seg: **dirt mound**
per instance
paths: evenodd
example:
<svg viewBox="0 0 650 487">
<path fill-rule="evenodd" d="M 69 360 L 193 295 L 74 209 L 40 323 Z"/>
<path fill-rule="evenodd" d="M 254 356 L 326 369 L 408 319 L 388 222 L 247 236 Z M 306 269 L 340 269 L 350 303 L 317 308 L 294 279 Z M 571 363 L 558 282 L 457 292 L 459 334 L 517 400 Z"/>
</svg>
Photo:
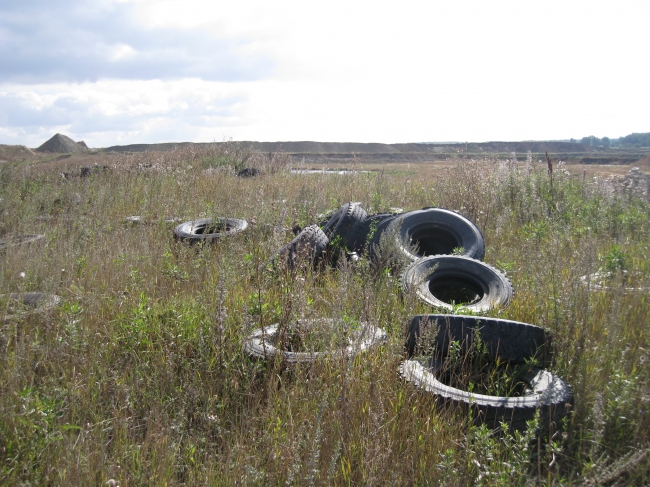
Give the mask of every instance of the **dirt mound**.
<svg viewBox="0 0 650 487">
<path fill-rule="evenodd" d="M 8 145 L 0 144 L 0 163 L 10 162 L 14 162 L 28 159 L 36 154 L 27 147 L 20 145 Z"/>
<path fill-rule="evenodd" d="M 84 152 L 89 150 L 84 142 L 78 143 L 74 141 L 70 138 L 64 135 L 57 133 L 57 134 L 40 146 L 36 150 L 41 152 L 62 153 L 69 153 Z"/>
</svg>

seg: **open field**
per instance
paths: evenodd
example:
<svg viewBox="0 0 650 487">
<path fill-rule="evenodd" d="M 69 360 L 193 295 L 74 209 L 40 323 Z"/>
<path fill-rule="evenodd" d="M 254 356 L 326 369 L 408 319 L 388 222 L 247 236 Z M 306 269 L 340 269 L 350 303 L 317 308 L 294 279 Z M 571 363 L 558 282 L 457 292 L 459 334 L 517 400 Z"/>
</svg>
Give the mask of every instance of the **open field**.
<svg viewBox="0 0 650 487">
<path fill-rule="evenodd" d="M 46 237 L 29 245 L 9 247 L 0 254 L 0 294 L 38 290 L 63 297 L 59 308 L 0 322 L 0 485 L 101 485 L 113 477 L 123 486 L 149 485 L 640 485 L 650 477 L 650 201 L 646 189 L 609 176 L 628 174 L 632 166 L 561 166 L 549 177 L 546 166 L 521 160 L 455 158 L 429 164 L 342 164 L 346 169 L 375 169 L 343 175 L 289 173 L 287 157 L 224 145 L 130 154 L 108 153 L 16 158 L 0 165 L 0 237 L 40 233 Z M 476 223 L 486 237 L 486 262 L 507 272 L 516 293 L 511 305 L 490 315 L 544 326 L 552 332 L 555 351 L 550 369 L 574 387 L 574 405 L 564 424 L 540 431 L 492 433 L 472 424 L 463 411 L 447 408 L 400 378 L 396 370 L 404 356 L 405 325 L 412 315 L 434 311 L 399 289 L 399 268 L 375 268 L 364 258 L 355 263 L 340 259 L 338 267 L 292 273 L 260 270 L 260 266 L 294 235 L 288 229 L 318 221 L 318 216 L 349 201 L 360 201 L 368 212 L 439 206 L 459 211 Z M 298 366 L 253 361 L 242 352 L 243 338 L 261 325 L 320 317 L 370 322 L 387 330 L 387 344 L 362 355 Z M 160 222 L 148 225 L 125 224 L 124 217 L 138 214 L 148 219 L 220 217 L 245 218 L 250 225 L 246 232 L 205 248 L 192 248 L 172 240 L 173 225 Z M 600 270 L 614 274 L 606 289 L 588 288 L 580 278 Z M 235 170 L 252 165 L 267 170 L 263 177 L 237 178 Z M 89 177 L 80 177 L 80 168 L 96 166 Z"/>
</svg>

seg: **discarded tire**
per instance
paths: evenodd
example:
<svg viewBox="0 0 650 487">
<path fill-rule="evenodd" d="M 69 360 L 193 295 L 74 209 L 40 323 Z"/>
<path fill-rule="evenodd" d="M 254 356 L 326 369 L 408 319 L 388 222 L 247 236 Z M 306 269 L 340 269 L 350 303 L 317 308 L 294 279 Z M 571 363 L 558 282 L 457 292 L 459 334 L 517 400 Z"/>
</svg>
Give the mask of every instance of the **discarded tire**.
<svg viewBox="0 0 650 487">
<path fill-rule="evenodd" d="M 441 314 L 414 315 L 409 324 L 406 344 L 407 356 L 411 357 L 419 350 L 434 350 L 439 354 L 444 354 L 453 342 L 457 343 L 463 352 L 467 352 L 479 337 L 482 344 L 490 354 L 502 361 L 510 363 L 522 363 L 534 357 L 541 363 L 547 365 L 550 360 L 551 337 L 545 329 L 531 324 L 509 320 L 486 317 Z"/>
<path fill-rule="evenodd" d="M 10 320 L 20 318 L 30 314 L 44 312 L 49 310 L 59 305 L 61 298 L 56 295 L 39 292 L 26 292 L 24 293 L 11 293 L 7 295 L 0 295 L 0 318 L 3 320 Z"/>
<path fill-rule="evenodd" d="M 377 261 L 380 253 L 380 247 L 384 232 L 395 219 L 399 215 L 390 214 L 387 216 L 383 217 L 383 213 L 378 215 L 373 215 L 376 219 L 369 221 L 368 225 L 369 229 L 368 238 L 368 244 L 367 244 L 369 256 L 372 261 Z M 374 232 L 372 232 L 372 228 L 374 225 Z M 371 218 L 370 216 L 367 221 Z"/>
<path fill-rule="evenodd" d="M 475 409 L 475 423 L 483 423 L 493 429 L 498 428 L 501 422 L 505 422 L 513 429 L 525 429 L 527 421 L 533 419 L 536 410 L 540 409 L 540 421 L 545 425 L 549 422 L 557 423 L 571 406 L 573 398 L 572 389 L 565 381 L 547 370 L 535 369 L 520 378 L 527 384 L 524 395 L 517 397 L 505 397 L 476 394 L 445 385 L 436 378 L 436 374 L 442 366 L 442 360 L 432 360 L 426 366 L 416 360 L 407 360 L 400 365 L 400 372 L 403 378 L 428 392 L 435 394 L 442 402 L 459 405 L 467 409 L 471 407 Z"/>
<path fill-rule="evenodd" d="M 348 251 L 355 252 L 359 252 L 362 250 L 366 240 L 367 234 L 364 223 L 367 216 L 366 211 L 361 207 L 360 203 L 350 202 L 343 205 L 329 220 L 323 228 L 325 235 L 332 241 L 336 236 L 340 237 L 342 245 L 346 247 Z"/>
<path fill-rule="evenodd" d="M 173 224 L 178 223 L 183 220 L 179 218 L 172 217 L 168 217 L 163 219 L 147 219 L 140 216 L 129 216 L 124 218 L 124 223 L 129 224 L 138 225 L 155 225 L 160 223 L 169 224 Z"/>
<path fill-rule="evenodd" d="M 625 284 L 634 278 L 635 281 L 643 282 L 647 281 L 647 277 L 638 274 L 629 276 L 627 271 L 623 271 L 618 277 L 615 273 L 601 271 L 580 277 L 582 284 L 592 291 L 607 291 L 612 290 L 621 291 L 626 293 L 643 292 L 650 290 L 648 286 L 629 286 Z"/>
<path fill-rule="evenodd" d="M 33 243 L 34 242 L 43 239 L 45 235 L 39 234 L 27 234 L 23 235 L 19 235 L 0 239 L 0 251 L 10 247 Z"/>
<path fill-rule="evenodd" d="M 206 218 L 182 223 L 174 229 L 174 235 L 175 239 L 191 244 L 202 243 L 216 243 L 223 237 L 230 236 L 242 232 L 247 228 L 248 224 L 246 220 L 235 219 L 231 218 Z"/>
<path fill-rule="evenodd" d="M 407 267 L 402 276 L 402 286 L 405 292 L 414 291 L 421 300 L 435 307 L 450 310 L 458 307 L 471 312 L 483 312 L 495 307 L 503 307 L 507 305 L 514 294 L 511 283 L 501 272 L 481 261 L 462 256 L 441 255 L 428 257 L 415 261 Z"/>
<path fill-rule="evenodd" d="M 385 331 L 367 323 L 359 323 L 355 326 L 351 326 L 341 320 L 333 319 L 314 319 L 310 320 L 299 320 L 287 329 L 284 337 L 280 337 L 280 326 L 276 324 L 255 330 L 244 342 L 243 346 L 244 352 L 256 358 L 267 359 L 282 359 L 289 363 L 310 362 L 327 357 L 337 359 L 347 356 L 353 356 L 373 348 L 385 342 L 387 336 Z M 284 339 L 284 347 L 280 349 L 281 343 Z"/>
<path fill-rule="evenodd" d="M 305 262 L 316 264 L 321 260 L 327 247 L 329 240 L 323 231 L 316 225 L 311 225 L 300 231 L 296 237 L 278 251 L 271 260 L 285 263 L 292 270 Z"/>
<path fill-rule="evenodd" d="M 250 177 L 254 177 L 262 175 L 262 171 L 256 168 L 244 168 L 237 173 L 237 176 L 245 178 Z"/>
<path fill-rule="evenodd" d="M 398 251 L 402 253 L 411 261 L 428 256 L 446 254 L 452 254 L 456 250 L 462 249 L 460 255 L 482 260 L 485 252 L 485 243 L 482 233 L 474 223 L 465 217 L 453 211 L 441 208 L 428 208 L 426 209 L 407 212 L 394 219 L 387 230 L 393 229 L 402 242 L 410 243 L 409 247 L 401 244 L 397 246 Z"/>
<path fill-rule="evenodd" d="M 522 395 L 517 397 L 495 396 L 473 393 L 443 383 L 441 377 L 445 375 L 445 359 L 452 347 L 465 365 L 470 350 L 481 348 L 495 363 L 522 364 L 533 359 L 544 366 L 550 362 L 550 337 L 544 329 L 527 323 L 484 317 L 436 314 L 414 316 L 409 324 L 406 348 L 409 357 L 426 355 L 426 359 L 410 359 L 401 364 L 400 373 L 406 380 L 438 397 L 442 402 L 475 408 L 478 412 L 474 417 L 477 423 L 485 423 L 491 428 L 497 428 L 503 420 L 515 429 L 524 429 L 528 420 L 533 419 L 536 409 L 540 409 L 542 422 L 558 421 L 572 402 L 572 388 L 561 379 L 550 372 L 540 369 L 531 369 L 518 378 L 526 385 Z"/>
</svg>

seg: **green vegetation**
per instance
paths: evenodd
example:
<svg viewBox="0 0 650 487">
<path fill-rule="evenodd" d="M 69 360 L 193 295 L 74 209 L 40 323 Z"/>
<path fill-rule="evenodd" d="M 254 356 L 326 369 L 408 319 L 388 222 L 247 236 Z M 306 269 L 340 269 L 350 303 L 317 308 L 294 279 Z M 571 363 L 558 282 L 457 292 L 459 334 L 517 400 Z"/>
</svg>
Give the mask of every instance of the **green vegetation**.
<svg viewBox="0 0 650 487">
<path fill-rule="evenodd" d="M 101 485 L 113 477 L 123 486 L 144 485 L 578 485 L 643 484 L 650 474 L 650 304 L 647 292 L 630 290 L 650 285 L 650 202 L 606 181 L 585 182 L 557 170 L 551 187 L 546 168 L 519 166 L 508 162 L 461 160 L 434 180 L 403 173 L 292 174 L 278 166 L 261 177 L 238 179 L 228 167 L 249 165 L 237 155 L 183 148 L 172 152 L 109 156 L 110 170 L 82 178 L 62 179 L 56 166 L 18 162 L 0 165 L 0 236 L 43 233 L 45 240 L 7 249 L 0 256 L 0 293 L 39 291 L 61 295 L 64 303 L 55 310 L 0 323 L 0 485 Z M 574 387 L 575 405 L 561 430 L 539 432 L 534 424 L 524 433 L 492 433 L 455 408 L 445 407 L 398 377 L 407 321 L 412 315 L 432 311 L 412 296 L 399 294 L 399 269 L 374 267 L 364 258 L 355 263 L 340 258 L 335 269 L 305 269 L 294 274 L 259 270 L 269 257 L 292 237 L 290 227 L 318 222 L 317 215 L 348 201 L 359 201 L 371 212 L 436 205 L 460 211 L 479 225 L 486 238 L 486 261 L 507 271 L 517 293 L 510 307 L 493 315 L 543 326 L 553 331 L 555 352 L 550 369 Z M 253 361 L 242 353 L 243 338 L 260 326 L 321 317 L 372 323 L 388 331 L 388 343 L 363 355 L 294 366 Z M 170 216 L 188 219 L 220 216 L 249 219 L 249 230 L 215 245 L 195 249 L 172 241 L 172 226 L 161 220 Z M 618 271 L 605 289 L 591 290 L 580 278 L 603 269 Z M 493 386 L 503 392 L 517 385 L 506 376 L 495 375 Z M 159 222 L 151 225 L 123 224 L 129 214 Z M 256 155 L 260 164 L 283 159 Z M 468 379 L 481 389 L 480 374 Z"/>
<path fill-rule="evenodd" d="M 611 147 L 630 148 L 650 147 L 650 133 L 633 133 L 626 136 L 615 139 L 611 139 L 608 137 L 599 138 L 592 135 L 591 136 L 583 137 L 580 141 L 581 144 L 593 147 L 603 147 L 607 148 Z"/>
</svg>

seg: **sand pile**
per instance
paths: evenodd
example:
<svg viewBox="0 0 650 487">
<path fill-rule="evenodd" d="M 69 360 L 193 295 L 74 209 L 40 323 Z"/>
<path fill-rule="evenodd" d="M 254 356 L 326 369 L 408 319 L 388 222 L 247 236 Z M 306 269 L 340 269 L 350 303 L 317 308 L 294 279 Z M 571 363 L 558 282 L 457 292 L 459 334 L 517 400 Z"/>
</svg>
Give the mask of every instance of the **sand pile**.
<svg viewBox="0 0 650 487">
<path fill-rule="evenodd" d="M 84 142 L 77 143 L 67 136 L 57 133 L 57 134 L 40 146 L 36 150 L 41 152 L 62 153 L 71 153 L 88 151 L 88 148 Z"/>
</svg>

